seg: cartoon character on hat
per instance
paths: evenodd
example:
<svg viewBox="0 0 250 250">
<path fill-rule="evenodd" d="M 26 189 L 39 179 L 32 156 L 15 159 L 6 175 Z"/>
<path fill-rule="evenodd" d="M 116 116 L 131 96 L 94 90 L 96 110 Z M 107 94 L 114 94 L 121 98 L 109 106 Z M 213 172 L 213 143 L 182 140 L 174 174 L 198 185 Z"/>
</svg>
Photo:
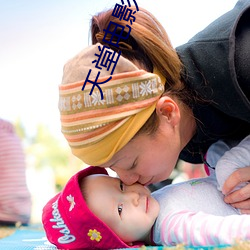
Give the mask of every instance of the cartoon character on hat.
<svg viewBox="0 0 250 250">
<path fill-rule="evenodd" d="M 43 209 L 42 221 L 48 240 L 59 248 L 62 249 L 105 249 L 128 248 L 133 248 L 143 245 L 139 243 L 133 245 L 129 245 L 124 242 L 101 220 L 91 211 L 87 204 L 84 193 L 81 189 L 81 183 L 84 178 L 91 175 L 109 175 L 105 169 L 97 167 L 89 167 L 82 170 L 70 178 L 63 190 L 50 200 Z"/>
</svg>

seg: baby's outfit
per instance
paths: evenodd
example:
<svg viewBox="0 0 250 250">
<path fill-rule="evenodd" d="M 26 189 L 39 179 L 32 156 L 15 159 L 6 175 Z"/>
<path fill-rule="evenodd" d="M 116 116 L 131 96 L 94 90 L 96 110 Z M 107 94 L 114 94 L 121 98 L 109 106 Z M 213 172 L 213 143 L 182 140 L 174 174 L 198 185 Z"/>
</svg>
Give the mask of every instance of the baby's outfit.
<svg viewBox="0 0 250 250">
<path fill-rule="evenodd" d="M 230 150 L 230 145 L 222 141 L 219 141 L 210 147 L 207 154 L 207 161 L 210 166 L 210 177 L 195 179 L 182 183 L 167 186 L 151 194 L 157 199 L 160 204 L 160 213 L 155 223 L 153 230 L 153 240 L 156 245 L 175 245 L 181 243 L 191 246 L 198 246 L 228 244 L 233 244 L 238 238 L 246 240 L 250 238 L 250 215 L 240 215 L 240 211 L 223 201 L 224 196 L 221 191 L 223 185 L 228 176 L 237 169 L 250 165 L 250 135 Z M 216 166 L 214 171 L 212 167 Z"/>
</svg>

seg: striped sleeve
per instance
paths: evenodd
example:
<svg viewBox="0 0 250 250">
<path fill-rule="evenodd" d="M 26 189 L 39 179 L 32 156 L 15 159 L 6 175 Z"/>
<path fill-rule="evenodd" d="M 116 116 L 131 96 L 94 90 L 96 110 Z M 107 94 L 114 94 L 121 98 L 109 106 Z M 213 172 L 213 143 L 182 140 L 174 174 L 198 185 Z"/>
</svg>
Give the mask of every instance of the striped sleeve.
<svg viewBox="0 0 250 250">
<path fill-rule="evenodd" d="M 161 240 L 163 245 L 174 245 L 178 244 L 183 243 L 189 246 L 203 246 L 225 244 L 233 244 L 237 240 L 250 240 L 250 215 L 240 215 L 218 216 L 208 214 L 201 212 L 179 211 L 173 211 L 168 214 L 164 220 L 161 227 Z"/>
<path fill-rule="evenodd" d="M 25 157 L 22 146 L 21 141 L 18 136 L 17 136 L 11 123 L 0 119 L 0 222 L 17 222 L 28 223 L 30 218 L 31 208 L 31 198 L 26 183 L 26 170 Z"/>
</svg>

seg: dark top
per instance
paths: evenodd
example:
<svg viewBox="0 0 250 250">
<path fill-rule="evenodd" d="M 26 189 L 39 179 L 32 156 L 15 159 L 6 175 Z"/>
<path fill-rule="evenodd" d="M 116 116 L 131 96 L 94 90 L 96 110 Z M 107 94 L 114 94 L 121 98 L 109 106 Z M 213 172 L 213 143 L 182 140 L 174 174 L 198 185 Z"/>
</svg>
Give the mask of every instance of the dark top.
<svg viewBox="0 0 250 250">
<path fill-rule="evenodd" d="M 176 48 L 178 54 L 184 66 L 183 73 L 183 78 L 186 84 L 207 102 L 193 104 L 193 109 L 194 115 L 197 120 L 197 131 L 193 138 L 183 150 L 180 155 L 180 159 L 193 163 L 202 163 L 204 155 L 210 145 L 220 139 L 243 139 L 246 135 L 250 134 L 250 0 L 240 0 L 233 9 L 217 19 L 185 44 Z"/>
</svg>

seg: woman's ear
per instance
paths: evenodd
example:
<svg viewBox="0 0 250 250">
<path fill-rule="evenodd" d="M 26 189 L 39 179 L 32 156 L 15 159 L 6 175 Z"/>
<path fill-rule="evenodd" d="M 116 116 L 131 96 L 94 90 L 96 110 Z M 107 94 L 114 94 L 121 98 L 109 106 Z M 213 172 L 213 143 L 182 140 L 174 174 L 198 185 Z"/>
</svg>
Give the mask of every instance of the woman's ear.
<svg viewBox="0 0 250 250">
<path fill-rule="evenodd" d="M 168 96 L 162 96 L 158 101 L 156 105 L 156 112 L 159 118 L 164 120 L 174 126 L 178 124 L 180 121 L 180 110 L 178 105 L 173 99 Z"/>
</svg>

